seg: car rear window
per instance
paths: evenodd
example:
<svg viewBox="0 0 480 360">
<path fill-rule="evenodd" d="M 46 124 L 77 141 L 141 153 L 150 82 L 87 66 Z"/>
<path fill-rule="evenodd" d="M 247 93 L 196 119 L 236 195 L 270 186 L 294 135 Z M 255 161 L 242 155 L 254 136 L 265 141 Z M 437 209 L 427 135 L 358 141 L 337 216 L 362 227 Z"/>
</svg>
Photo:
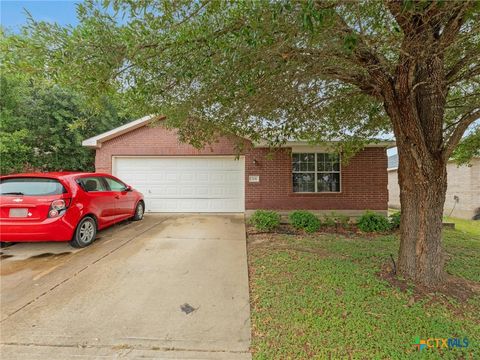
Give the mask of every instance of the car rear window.
<svg viewBox="0 0 480 360">
<path fill-rule="evenodd" d="M 20 177 L 18 178 L 9 178 L 0 180 L 0 195 L 22 195 L 31 196 L 56 195 L 67 193 L 64 187 L 58 180 L 49 178 L 36 178 Z"/>
</svg>

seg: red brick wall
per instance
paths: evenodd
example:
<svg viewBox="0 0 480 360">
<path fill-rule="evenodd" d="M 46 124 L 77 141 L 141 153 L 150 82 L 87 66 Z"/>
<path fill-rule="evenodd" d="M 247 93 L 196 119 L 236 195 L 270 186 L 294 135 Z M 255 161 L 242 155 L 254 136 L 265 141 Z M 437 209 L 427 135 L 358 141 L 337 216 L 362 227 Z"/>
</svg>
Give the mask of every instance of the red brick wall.
<svg viewBox="0 0 480 360">
<path fill-rule="evenodd" d="M 300 194 L 292 192 L 292 165 L 290 149 L 283 149 L 268 155 L 270 151 L 266 149 L 253 149 L 246 157 L 246 209 L 252 209 L 265 208 L 283 210 L 301 209 L 316 210 L 387 210 L 388 194 L 387 156 L 384 148 L 375 147 L 366 149 L 360 152 L 349 161 L 348 165 L 341 165 L 341 193 Z M 260 175 L 260 183 L 248 183 L 248 175 Z M 253 164 L 255 158 L 258 165 Z"/>
<path fill-rule="evenodd" d="M 188 144 L 179 142 L 176 131 L 168 129 L 160 125 L 151 127 L 145 126 L 137 129 L 105 142 L 96 151 L 95 166 L 97 172 L 101 172 L 112 173 L 112 156 L 119 156 L 138 155 L 151 156 L 162 155 L 166 156 L 177 155 L 233 155 L 237 154 L 235 147 L 235 139 L 226 137 L 220 138 L 217 142 L 199 150 Z"/>
<path fill-rule="evenodd" d="M 388 194 L 387 157 L 385 148 L 367 148 L 353 157 L 347 165 L 342 165 L 341 172 L 341 193 L 303 194 L 296 194 L 292 192 L 291 149 L 282 149 L 271 152 L 264 148 L 257 148 L 253 149 L 247 144 L 245 155 L 245 206 L 246 210 L 265 208 L 284 210 L 300 209 L 317 210 L 387 210 Z M 167 129 L 161 126 L 151 127 L 146 126 L 135 130 L 103 143 L 101 148 L 96 150 L 96 171 L 111 173 L 112 156 L 133 155 L 236 155 L 235 140 L 231 138 L 222 137 L 215 143 L 203 149 L 199 150 L 187 144 L 179 142 L 175 131 Z M 249 175 L 257 175 L 261 178 L 259 183 L 249 183 Z"/>
</svg>

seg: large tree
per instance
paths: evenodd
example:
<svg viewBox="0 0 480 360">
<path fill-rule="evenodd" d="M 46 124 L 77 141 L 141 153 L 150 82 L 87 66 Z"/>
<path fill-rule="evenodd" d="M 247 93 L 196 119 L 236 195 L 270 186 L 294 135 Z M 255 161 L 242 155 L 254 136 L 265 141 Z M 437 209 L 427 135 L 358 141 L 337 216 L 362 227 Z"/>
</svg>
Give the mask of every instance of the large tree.
<svg viewBox="0 0 480 360">
<path fill-rule="evenodd" d="M 25 57 L 35 59 L 38 71 L 52 72 L 52 78 L 82 87 L 93 99 L 101 93 L 119 91 L 139 110 L 149 113 L 163 113 L 178 127 L 183 138 L 199 146 L 213 139 L 219 131 L 257 139 L 269 139 L 273 146 L 293 136 L 317 143 L 335 138 L 342 140 L 342 151 L 347 152 L 385 132 L 394 131 L 399 153 L 399 176 L 402 210 L 399 270 L 403 275 L 426 285 L 438 285 L 444 276 L 441 241 L 443 208 L 447 184 L 446 164 L 466 130 L 480 115 L 480 13 L 478 1 L 310 1 L 163 1 L 143 0 L 139 1 L 103 1 L 101 5 L 89 2 L 78 8 L 80 23 L 76 28 L 65 28 L 32 21 L 29 36 L 37 46 L 25 48 Z"/>
</svg>

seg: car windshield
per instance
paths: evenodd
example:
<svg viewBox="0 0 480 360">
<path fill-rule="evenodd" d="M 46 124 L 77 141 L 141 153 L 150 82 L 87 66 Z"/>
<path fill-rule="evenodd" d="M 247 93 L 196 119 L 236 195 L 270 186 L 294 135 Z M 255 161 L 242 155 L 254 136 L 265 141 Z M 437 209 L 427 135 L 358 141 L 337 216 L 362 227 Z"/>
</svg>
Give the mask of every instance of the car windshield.
<svg viewBox="0 0 480 360">
<path fill-rule="evenodd" d="M 18 178 L 9 178 L 0 180 L 0 195 L 17 195 L 36 196 L 57 195 L 67 192 L 63 186 L 58 180 L 47 178 L 38 178 L 20 177 Z"/>
</svg>

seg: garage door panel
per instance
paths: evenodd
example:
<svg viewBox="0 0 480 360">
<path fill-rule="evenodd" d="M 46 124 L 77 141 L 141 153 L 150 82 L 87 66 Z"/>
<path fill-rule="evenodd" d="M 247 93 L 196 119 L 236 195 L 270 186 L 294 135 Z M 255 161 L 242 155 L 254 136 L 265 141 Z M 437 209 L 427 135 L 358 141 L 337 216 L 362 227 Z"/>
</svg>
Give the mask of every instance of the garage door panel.
<svg viewBox="0 0 480 360">
<path fill-rule="evenodd" d="M 243 207 L 242 202 L 237 199 L 198 199 L 193 202 L 189 199 L 162 199 L 162 201 L 156 201 L 157 199 L 151 198 L 146 200 L 146 207 L 152 212 L 226 212 L 225 208 L 230 209 L 238 209 Z M 234 211 L 241 211 L 239 210 L 231 210 Z"/>
<path fill-rule="evenodd" d="M 174 171 L 169 171 L 171 172 L 166 173 L 166 179 L 164 179 L 168 182 L 176 182 L 178 181 L 181 174 L 178 173 Z"/>
<path fill-rule="evenodd" d="M 234 197 L 242 197 L 242 188 L 241 184 L 232 186 L 230 185 L 195 185 L 191 185 L 182 184 L 180 187 L 178 184 L 148 185 L 149 184 L 140 185 L 130 182 L 131 185 L 138 190 L 144 193 L 144 195 L 155 196 L 178 195 L 178 196 L 187 195 L 196 195 L 202 197 L 225 197 L 229 198 Z"/>
<path fill-rule="evenodd" d="M 244 211 L 244 158 L 238 160 L 233 157 L 119 157 L 115 158 L 114 171 L 117 176 L 130 185 L 142 192 L 145 196 L 146 210 L 153 212 L 240 212 Z"/>
<path fill-rule="evenodd" d="M 187 172 L 185 172 L 181 174 L 181 179 L 180 179 L 182 183 L 186 184 L 191 183 L 195 183 L 196 181 L 195 177 L 195 173 L 191 171 Z"/>
</svg>

